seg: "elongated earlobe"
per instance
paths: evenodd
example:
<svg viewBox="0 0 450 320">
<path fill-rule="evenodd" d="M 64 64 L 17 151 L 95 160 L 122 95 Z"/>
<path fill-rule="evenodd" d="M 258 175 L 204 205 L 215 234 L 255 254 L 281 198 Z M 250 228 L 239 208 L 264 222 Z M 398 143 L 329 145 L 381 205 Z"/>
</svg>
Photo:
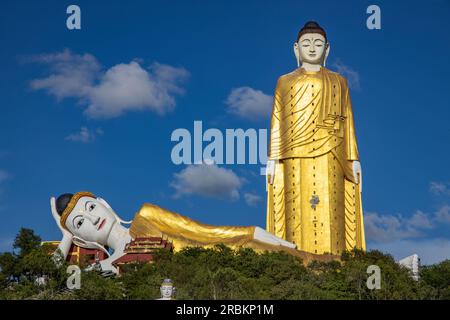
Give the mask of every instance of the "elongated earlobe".
<svg viewBox="0 0 450 320">
<path fill-rule="evenodd" d="M 297 67 L 300 67 L 300 58 L 299 47 L 297 42 L 295 42 L 293 47 L 295 56 L 296 58 L 297 63 Z"/>
<path fill-rule="evenodd" d="M 326 49 L 324 58 L 323 63 L 323 67 L 327 66 L 326 65 L 326 63 L 330 50 L 330 46 L 328 42 L 326 45 Z"/>
</svg>

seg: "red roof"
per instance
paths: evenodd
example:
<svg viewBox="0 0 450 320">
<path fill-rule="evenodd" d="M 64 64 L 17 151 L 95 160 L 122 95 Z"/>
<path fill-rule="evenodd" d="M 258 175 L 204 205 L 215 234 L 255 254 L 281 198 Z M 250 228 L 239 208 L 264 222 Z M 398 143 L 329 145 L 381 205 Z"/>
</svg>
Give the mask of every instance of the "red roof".
<svg viewBox="0 0 450 320">
<path fill-rule="evenodd" d="M 153 252 L 160 249 L 168 250 L 172 251 L 173 247 L 172 243 L 162 238 L 158 237 L 138 237 L 133 240 L 128 244 L 126 245 L 123 256 L 112 262 L 113 265 L 130 263 L 149 262 L 153 260 Z"/>
</svg>

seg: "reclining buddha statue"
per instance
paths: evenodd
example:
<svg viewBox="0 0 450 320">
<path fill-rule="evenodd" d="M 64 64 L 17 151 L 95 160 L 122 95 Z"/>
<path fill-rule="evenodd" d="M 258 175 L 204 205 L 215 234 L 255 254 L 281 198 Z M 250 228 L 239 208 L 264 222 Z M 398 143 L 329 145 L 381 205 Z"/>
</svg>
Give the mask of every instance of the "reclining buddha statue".
<svg viewBox="0 0 450 320">
<path fill-rule="evenodd" d="M 163 237 L 172 242 L 176 251 L 188 246 L 212 247 L 218 244 L 224 244 L 235 249 L 241 247 L 252 248 L 256 250 L 283 251 L 295 251 L 295 245 L 275 236 L 259 227 L 253 226 L 244 227 L 240 226 L 216 226 L 204 224 L 152 204 L 144 204 L 136 214 L 132 221 L 125 221 L 120 218 L 106 201 L 88 192 L 80 192 L 73 194 L 63 194 L 56 199 L 52 197 L 50 202 L 52 214 L 56 222 L 63 234 L 63 238 L 57 249 L 65 260 L 72 244 L 85 248 L 103 250 L 110 257 L 100 262 L 101 271 L 108 273 L 118 273 L 112 262 L 123 256 L 126 245 L 138 237 Z M 125 225 L 129 225 L 128 229 Z"/>
</svg>

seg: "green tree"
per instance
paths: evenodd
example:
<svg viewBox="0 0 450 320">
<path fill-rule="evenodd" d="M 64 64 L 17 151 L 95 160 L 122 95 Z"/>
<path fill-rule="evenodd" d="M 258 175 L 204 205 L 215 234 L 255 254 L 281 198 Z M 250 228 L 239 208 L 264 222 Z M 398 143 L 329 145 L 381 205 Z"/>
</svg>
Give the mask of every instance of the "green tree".
<svg viewBox="0 0 450 320">
<path fill-rule="evenodd" d="M 123 266 L 123 272 L 119 277 L 105 278 L 94 271 L 82 273 L 81 289 L 69 291 L 65 286 L 67 278 L 66 270 L 67 264 L 57 267 L 52 258 L 53 248 L 40 245 L 40 238 L 30 229 L 21 229 L 16 238 L 15 247 L 20 253 L 0 253 L 0 299 L 157 299 L 160 295 L 159 288 L 164 278 L 172 278 L 177 289 L 176 299 L 362 299 L 450 299 L 450 260 L 421 268 L 421 281 L 414 281 L 408 270 L 398 265 L 392 256 L 375 250 L 365 252 L 360 250 L 345 252 L 339 261 L 324 262 L 314 261 L 307 266 L 298 258 L 282 252 L 257 252 L 248 248 L 234 250 L 224 245 L 219 245 L 212 248 L 190 247 L 174 253 L 164 250 L 154 251 L 152 263 L 139 263 Z M 368 290 L 366 283 L 368 277 L 367 270 L 368 265 L 378 265 L 381 270 L 381 290 Z"/>
<path fill-rule="evenodd" d="M 22 228 L 21 228 L 16 236 L 13 244 L 13 248 L 19 250 L 19 255 L 22 257 L 26 255 L 32 251 L 33 250 L 39 247 L 41 243 L 41 238 L 37 235 L 36 235 L 32 229 Z"/>
<path fill-rule="evenodd" d="M 121 282 L 116 279 L 109 278 L 105 278 L 96 272 L 83 272 L 81 276 L 81 288 L 77 290 L 74 290 L 74 294 L 77 299 L 86 300 L 113 300 L 124 299 L 125 295 L 125 291 L 122 286 Z"/>
<path fill-rule="evenodd" d="M 5 252 L 0 254 L 0 265 L 1 273 L 3 277 L 4 282 L 5 281 L 9 279 L 18 277 L 19 274 L 18 269 L 18 264 L 19 260 L 14 254 L 9 252 Z"/>
<path fill-rule="evenodd" d="M 430 286 L 436 290 L 436 298 L 446 300 L 450 299 L 450 260 L 446 260 L 434 265 L 428 266 L 424 266 L 420 272 L 421 280 L 423 283 Z"/>
</svg>

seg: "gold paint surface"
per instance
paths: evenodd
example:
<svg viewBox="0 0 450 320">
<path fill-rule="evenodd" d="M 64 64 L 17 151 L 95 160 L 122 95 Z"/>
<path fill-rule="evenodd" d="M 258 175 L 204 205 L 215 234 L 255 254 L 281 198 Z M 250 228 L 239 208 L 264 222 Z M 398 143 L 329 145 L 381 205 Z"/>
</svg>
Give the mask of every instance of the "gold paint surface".
<svg viewBox="0 0 450 320">
<path fill-rule="evenodd" d="M 352 170 L 352 162 L 359 159 L 353 119 L 353 113 L 347 84 L 345 78 L 322 67 L 319 72 L 307 72 L 302 68 L 279 78 L 275 92 L 272 116 L 269 158 L 278 161 L 273 184 L 268 186 L 267 215 L 267 230 L 277 236 L 297 244 L 299 250 L 319 254 L 329 253 L 339 255 L 344 251 L 355 247 L 365 249 L 361 195 Z M 319 201 L 315 208 L 311 205 L 311 198 L 317 196 Z"/>
<path fill-rule="evenodd" d="M 251 248 L 258 252 L 271 251 L 282 251 L 303 259 L 304 261 L 309 262 L 313 260 L 319 260 L 330 261 L 339 257 L 335 256 L 317 256 L 291 248 L 283 246 L 267 244 L 254 239 L 254 233 L 255 227 L 214 226 L 201 223 L 179 214 L 162 208 L 152 204 L 144 204 L 141 209 L 137 212 L 130 228 L 130 234 L 133 238 L 142 237 L 163 237 L 173 243 L 175 252 L 189 246 L 199 246 L 207 248 L 222 243 L 234 249 L 243 248 Z"/>
<path fill-rule="evenodd" d="M 255 249 L 261 251 L 266 250 L 277 251 L 282 250 L 291 252 L 291 249 L 283 247 L 263 243 L 254 239 L 255 227 L 229 226 L 215 226 L 201 223 L 187 217 L 152 204 L 144 204 L 136 215 L 130 228 L 130 233 L 133 238 L 140 237 L 162 237 L 172 242 L 176 251 L 188 246 L 193 246 L 212 247 L 218 244 L 224 244 L 232 248 L 246 247 Z"/>
</svg>

